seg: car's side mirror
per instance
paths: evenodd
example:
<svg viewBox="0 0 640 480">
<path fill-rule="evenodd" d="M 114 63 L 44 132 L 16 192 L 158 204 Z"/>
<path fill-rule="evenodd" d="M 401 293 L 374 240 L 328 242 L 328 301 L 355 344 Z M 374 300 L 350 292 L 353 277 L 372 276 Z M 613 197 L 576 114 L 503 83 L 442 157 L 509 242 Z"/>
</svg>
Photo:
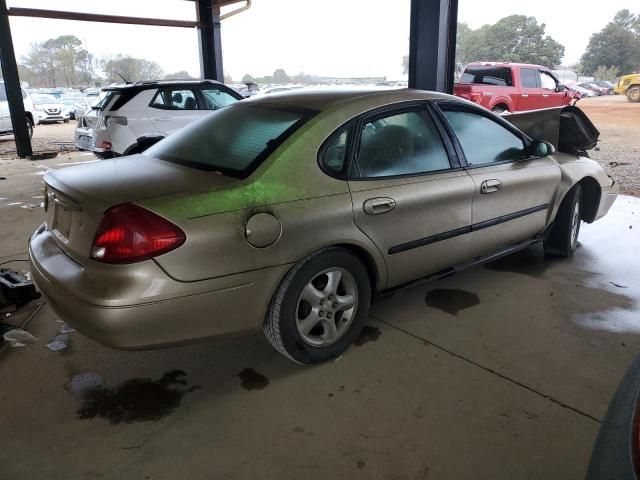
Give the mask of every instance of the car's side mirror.
<svg viewBox="0 0 640 480">
<path fill-rule="evenodd" d="M 539 157 L 543 157 L 555 154 L 556 150 L 554 146 L 549 142 L 542 140 L 533 140 L 530 144 L 527 149 L 528 156 Z"/>
<path fill-rule="evenodd" d="M 563 92 L 567 90 L 567 88 L 566 86 L 562 84 L 558 84 L 556 88 L 556 91 L 559 92 Z"/>
</svg>

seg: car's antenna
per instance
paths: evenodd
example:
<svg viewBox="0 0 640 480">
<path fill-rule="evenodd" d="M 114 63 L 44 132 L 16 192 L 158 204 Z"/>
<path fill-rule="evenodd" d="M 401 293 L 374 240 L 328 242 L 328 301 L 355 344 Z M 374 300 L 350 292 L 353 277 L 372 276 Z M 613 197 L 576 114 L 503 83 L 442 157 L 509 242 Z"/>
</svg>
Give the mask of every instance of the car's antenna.
<svg viewBox="0 0 640 480">
<path fill-rule="evenodd" d="M 124 81 L 127 85 L 132 83 L 132 82 L 126 79 L 123 75 L 118 72 L 116 72 L 117 75 L 124 80 Z"/>
</svg>

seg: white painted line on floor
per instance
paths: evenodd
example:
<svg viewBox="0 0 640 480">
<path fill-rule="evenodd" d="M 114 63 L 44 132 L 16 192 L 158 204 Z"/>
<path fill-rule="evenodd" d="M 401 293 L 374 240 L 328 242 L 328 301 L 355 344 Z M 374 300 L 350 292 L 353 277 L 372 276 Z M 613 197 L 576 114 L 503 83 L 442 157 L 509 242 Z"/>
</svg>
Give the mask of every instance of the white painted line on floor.
<svg viewBox="0 0 640 480">
<path fill-rule="evenodd" d="M 99 161 L 99 159 L 95 159 L 93 160 L 84 161 L 72 162 L 67 162 L 55 164 L 58 166 L 73 165 L 81 164 L 85 164 L 97 162 Z"/>
<path fill-rule="evenodd" d="M 7 206 L 11 206 L 20 205 L 24 202 L 11 202 L 13 203 L 8 203 Z"/>
</svg>

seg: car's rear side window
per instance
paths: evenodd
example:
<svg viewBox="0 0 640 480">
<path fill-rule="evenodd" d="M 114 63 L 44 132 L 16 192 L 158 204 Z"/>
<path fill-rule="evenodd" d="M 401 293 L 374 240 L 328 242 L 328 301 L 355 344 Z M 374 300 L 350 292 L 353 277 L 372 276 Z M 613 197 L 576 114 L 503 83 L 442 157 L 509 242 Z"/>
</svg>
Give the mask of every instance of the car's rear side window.
<svg viewBox="0 0 640 480">
<path fill-rule="evenodd" d="M 363 125 L 357 159 L 357 164 L 362 178 L 377 178 L 410 175 L 416 175 L 445 170 L 451 168 L 448 155 L 436 126 L 427 111 L 423 109 L 411 111 L 399 112 L 367 122 Z"/>
<path fill-rule="evenodd" d="M 488 85 L 505 86 L 513 86 L 513 82 L 511 68 L 507 67 L 489 66 L 468 66 L 464 72 L 460 79 L 460 83 L 484 84 Z"/>
<path fill-rule="evenodd" d="M 538 75 L 539 75 L 537 70 L 532 68 L 520 68 L 521 81 L 522 87 L 529 88 L 538 88 Z"/>
<path fill-rule="evenodd" d="M 248 175 L 276 148 L 313 115 L 314 111 L 282 107 L 236 103 L 213 113 L 179 131 L 148 149 L 145 154 L 169 161 L 207 170 L 216 170 L 233 176 L 244 177 Z"/>
</svg>

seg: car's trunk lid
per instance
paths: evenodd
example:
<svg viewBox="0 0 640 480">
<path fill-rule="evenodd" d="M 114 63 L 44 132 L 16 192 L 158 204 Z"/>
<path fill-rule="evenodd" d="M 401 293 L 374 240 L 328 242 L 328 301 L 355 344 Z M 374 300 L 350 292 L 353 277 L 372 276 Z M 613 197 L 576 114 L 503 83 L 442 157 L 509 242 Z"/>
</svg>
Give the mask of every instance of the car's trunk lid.
<svg viewBox="0 0 640 480">
<path fill-rule="evenodd" d="M 81 262 L 89 256 L 93 238 L 105 210 L 115 205 L 143 200 L 166 195 L 202 192 L 238 181 L 232 178 L 219 175 L 214 172 L 205 172 L 143 155 L 126 157 L 76 166 L 49 172 L 44 179 L 47 186 L 47 226 L 54 236 L 59 246 L 73 258 Z"/>
</svg>

